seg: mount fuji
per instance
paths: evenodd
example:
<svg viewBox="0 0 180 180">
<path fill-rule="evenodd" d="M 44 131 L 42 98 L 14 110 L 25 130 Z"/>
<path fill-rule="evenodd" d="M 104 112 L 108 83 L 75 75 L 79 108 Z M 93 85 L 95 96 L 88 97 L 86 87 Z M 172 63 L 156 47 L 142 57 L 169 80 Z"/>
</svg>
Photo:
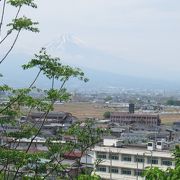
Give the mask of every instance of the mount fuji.
<svg viewBox="0 0 180 180">
<path fill-rule="evenodd" d="M 80 67 L 87 68 L 89 68 L 100 71 L 115 72 L 127 73 L 127 69 L 129 65 L 127 61 L 125 61 L 106 52 L 89 46 L 79 38 L 73 35 L 67 34 L 65 34 L 59 37 L 47 44 L 45 46 L 48 51 L 54 55 L 59 56 L 62 60 L 63 62 Z M 117 67 L 117 62 L 121 62 L 121 67 Z M 111 66 L 113 68 L 108 68 Z"/>
<path fill-rule="evenodd" d="M 67 34 L 63 34 L 65 35 L 59 36 L 55 39 L 49 43 L 44 46 L 49 50 L 54 51 L 56 51 L 70 53 L 76 52 L 81 53 L 82 53 L 82 51 L 80 52 L 77 51 L 81 50 L 82 47 L 83 51 L 87 46 L 82 40 L 77 37 L 73 35 Z"/>
<path fill-rule="evenodd" d="M 94 87 L 101 88 L 116 87 L 135 88 L 139 88 L 146 89 L 144 88 L 161 89 L 170 89 L 178 86 L 177 83 L 174 83 L 162 80 L 158 80 L 145 77 L 143 76 L 147 74 L 147 68 L 142 68 L 142 64 L 133 63 L 127 60 L 113 55 L 105 51 L 94 48 L 89 46 L 83 41 L 79 38 L 73 35 L 69 34 L 65 34 L 58 37 L 49 43 L 45 45 L 48 51 L 54 55 L 61 57 L 63 62 L 67 63 L 71 65 L 81 67 L 90 79 L 90 81 L 86 87 L 90 88 Z"/>
<path fill-rule="evenodd" d="M 157 89 L 177 89 L 180 85 L 175 83 L 160 80 L 156 80 L 143 77 L 143 74 L 146 74 L 146 70 L 142 68 L 137 64 L 130 62 L 125 59 L 117 57 L 105 51 L 94 48 L 89 46 L 79 38 L 73 35 L 65 34 L 56 38 L 44 46 L 49 54 L 52 54 L 53 57 L 59 57 L 63 63 L 68 64 L 74 67 L 80 67 L 85 73 L 85 75 L 91 80 L 85 84 L 78 81 L 70 81 L 68 86 L 72 89 L 94 90 L 107 89 L 111 87 L 117 88 L 126 88 Z M 24 86 L 33 79 L 32 75 L 36 71 L 29 71 L 25 72 L 19 67 L 33 57 L 29 55 L 24 53 L 22 54 L 12 54 L 9 56 L 7 61 L 0 66 L 0 71 L 4 76 L 4 83 L 12 85 L 17 87 Z M 48 80 L 41 78 L 38 82 L 39 86 L 43 88 L 48 86 Z M 142 77 L 136 77 L 135 75 L 139 74 L 140 72 Z"/>
</svg>

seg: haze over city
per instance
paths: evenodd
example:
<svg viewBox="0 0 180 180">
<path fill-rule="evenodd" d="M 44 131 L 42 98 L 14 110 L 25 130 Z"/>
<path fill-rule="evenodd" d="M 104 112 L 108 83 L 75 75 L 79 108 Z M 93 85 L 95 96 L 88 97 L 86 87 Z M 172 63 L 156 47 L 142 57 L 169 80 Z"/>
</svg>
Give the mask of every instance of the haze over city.
<svg viewBox="0 0 180 180">
<path fill-rule="evenodd" d="M 0 179 L 13 180 L 27 179 L 70 180 L 174 180 L 180 179 L 180 81 L 180 48 L 179 44 L 180 40 L 180 0 L 156 0 L 62 0 L 0 0 L 0 125 Z"/>
</svg>

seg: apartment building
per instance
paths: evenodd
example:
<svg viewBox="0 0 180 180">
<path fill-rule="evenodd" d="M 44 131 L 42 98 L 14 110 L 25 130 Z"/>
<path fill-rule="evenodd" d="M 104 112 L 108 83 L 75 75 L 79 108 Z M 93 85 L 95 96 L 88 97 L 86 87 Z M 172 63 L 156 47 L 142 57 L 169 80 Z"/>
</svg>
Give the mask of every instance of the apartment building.
<svg viewBox="0 0 180 180">
<path fill-rule="evenodd" d="M 102 179 L 123 180 L 142 180 L 145 178 L 141 177 L 143 170 L 147 167 L 158 167 L 165 170 L 169 167 L 173 168 L 175 164 L 174 163 L 172 159 L 172 155 L 169 150 L 163 150 L 163 147 L 162 142 L 158 142 L 156 147 L 158 147 L 155 149 L 153 142 L 148 143 L 148 147 L 146 146 L 147 147 L 140 145 L 129 145 L 123 146 L 117 141 L 111 139 L 111 140 L 106 139 L 103 145 L 101 146 L 95 146 L 93 150 L 94 152 L 94 156 L 93 160 L 95 163 L 97 159 L 101 159 L 102 161 L 98 166 L 94 167 L 96 174 L 100 175 Z M 110 146 L 113 145 L 114 147 Z"/>
</svg>

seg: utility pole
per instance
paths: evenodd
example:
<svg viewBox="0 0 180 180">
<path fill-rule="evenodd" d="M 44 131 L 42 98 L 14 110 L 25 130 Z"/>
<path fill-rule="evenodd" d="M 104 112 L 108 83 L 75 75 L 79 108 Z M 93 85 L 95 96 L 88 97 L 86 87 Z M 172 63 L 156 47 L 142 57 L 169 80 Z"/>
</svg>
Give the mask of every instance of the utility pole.
<svg viewBox="0 0 180 180">
<path fill-rule="evenodd" d="M 136 180 L 138 180 L 138 154 L 137 152 L 136 159 L 137 164 L 136 175 Z"/>
<path fill-rule="evenodd" d="M 143 172 L 145 168 L 145 151 L 143 154 Z M 146 177 L 142 178 L 145 179 L 145 178 Z"/>
<path fill-rule="evenodd" d="M 145 164 L 145 153 L 143 153 L 143 171 L 145 167 L 144 168 Z"/>
<path fill-rule="evenodd" d="M 87 174 L 87 149 L 85 153 L 86 155 L 86 167 L 85 171 Z"/>
<path fill-rule="evenodd" d="M 151 169 L 152 167 L 152 149 L 151 151 Z"/>
<path fill-rule="evenodd" d="M 157 141 L 158 128 L 157 122 L 156 121 L 155 128 L 155 145 Z"/>
<path fill-rule="evenodd" d="M 110 170 L 110 180 L 112 180 L 112 158 L 110 148 L 109 150 L 109 155 L 110 163 L 110 167 L 109 172 Z"/>
</svg>

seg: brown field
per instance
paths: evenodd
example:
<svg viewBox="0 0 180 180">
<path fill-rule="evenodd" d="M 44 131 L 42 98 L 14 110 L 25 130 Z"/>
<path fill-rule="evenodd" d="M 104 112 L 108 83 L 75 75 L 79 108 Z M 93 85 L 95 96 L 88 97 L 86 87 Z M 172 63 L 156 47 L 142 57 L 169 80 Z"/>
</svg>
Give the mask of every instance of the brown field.
<svg viewBox="0 0 180 180">
<path fill-rule="evenodd" d="M 59 105 L 55 105 L 55 111 L 59 111 L 70 112 L 72 115 L 77 117 L 78 119 L 83 120 L 87 118 L 97 118 L 102 119 L 103 117 L 104 112 L 109 111 L 114 111 L 114 109 L 112 108 L 103 107 L 103 105 L 96 104 L 92 103 L 64 103 L 66 104 Z"/>
<path fill-rule="evenodd" d="M 163 115 L 165 114 L 161 115 L 160 116 L 162 123 L 169 124 L 170 124 L 175 121 L 180 121 L 180 113 L 178 114 L 167 114 Z"/>
<path fill-rule="evenodd" d="M 111 112 L 116 111 L 122 110 L 123 109 L 116 108 L 112 108 L 104 107 L 104 105 L 93 103 L 67 103 L 63 104 L 55 105 L 55 111 L 61 111 L 68 112 L 72 113 L 72 115 L 77 117 L 77 118 L 81 120 L 85 120 L 87 118 L 95 118 L 102 119 L 103 117 L 104 112 L 109 111 Z M 174 121 L 180 121 L 180 113 L 178 114 L 166 114 L 160 115 L 160 117 L 162 121 L 162 123 L 169 124 L 173 122 Z"/>
</svg>

